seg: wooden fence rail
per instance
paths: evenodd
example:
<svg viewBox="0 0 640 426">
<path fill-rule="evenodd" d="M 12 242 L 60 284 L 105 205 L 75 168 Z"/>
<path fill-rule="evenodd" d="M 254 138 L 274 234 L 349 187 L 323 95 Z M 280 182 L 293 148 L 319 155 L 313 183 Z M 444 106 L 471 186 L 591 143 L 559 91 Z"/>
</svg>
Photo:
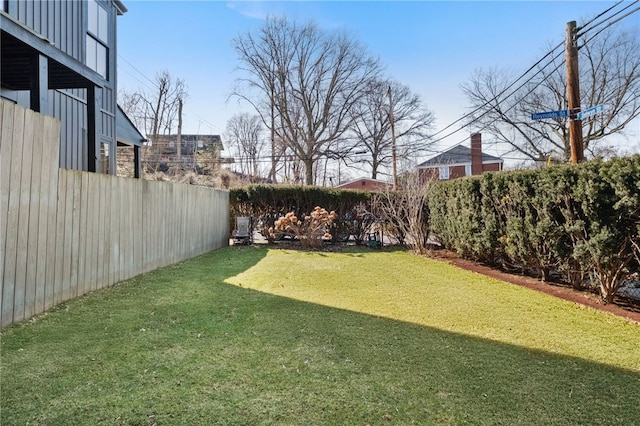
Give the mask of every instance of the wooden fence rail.
<svg viewBox="0 0 640 426">
<path fill-rule="evenodd" d="M 25 109 L 6 101 L 0 101 L 0 267 L 0 328 L 42 312 L 62 302 L 154 269 L 184 260 L 226 245 L 229 233 L 229 192 L 193 186 L 115 177 L 108 175 L 58 169 L 58 156 L 60 140 L 59 122 L 55 119 Z"/>
</svg>

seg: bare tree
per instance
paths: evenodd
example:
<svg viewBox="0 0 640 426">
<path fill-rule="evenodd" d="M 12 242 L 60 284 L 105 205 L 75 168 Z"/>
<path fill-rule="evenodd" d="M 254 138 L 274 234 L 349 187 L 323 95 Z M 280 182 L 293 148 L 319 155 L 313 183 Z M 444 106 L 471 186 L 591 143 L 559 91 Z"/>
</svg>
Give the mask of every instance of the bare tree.
<svg viewBox="0 0 640 426">
<path fill-rule="evenodd" d="M 187 95 L 186 87 L 183 80 L 171 76 L 166 69 L 156 74 L 154 81 L 154 86 L 152 90 L 141 89 L 136 92 L 129 92 L 123 91 L 121 95 L 121 102 L 124 110 L 134 123 L 152 141 L 146 161 L 157 162 L 162 152 L 166 149 L 169 142 L 175 142 L 176 151 L 180 151 L 180 141 L 168 141 L 160 136 L 171 134 Z"/>
<path fill-rule="evenodd" d="M 324 150 L 329 144 L 342 137 L 352 124 L 351 110 L 363 95 L 368 80 L 378 75 L 380 68 L 379 62 L 370 56 L 362 45 L 345 33 L 325 33 L 312 23 L 300 26 L 283 18 L 269 18 L 256 35 L 249 33 L 240 36 L 234 40 L 234 45 L 246 77 L 239 79 L 234 95 L 250 102 L 273 132 L 273 140 L 280 139 L 291 154 L 304 164 L 305 184 L 315 184 L 316 161 L 326 155 Z M 256 91 L 263 95 L 262 100 L 255 101 L 245 90 Z"/>
<path fill-rule="evenodd" d="M 346 157 L 356 152 L 357 161 L 367 163 L 371 170 L 371 178 L 376 179 L 380 166 L 389 166 L 392 159 L 391 119 L 393 117 L 398 152 L 404 160 L 423 154 L 429 148 L 429 138 L 428 133 L 434 122 L 434 115 L 424 107 L 420 97 L 411 91 L 409 87 L 393 80 L 371 79 L 368 83 L 365 95 L 352 111 L 354 121 L 351 128 L 353 136 L 353 142 Z"/>
<path fill-rule="evenodd" d="M 510 72 L 494 69 L 477 71 L 468 83 L 462 87 L 470 102 L 470 108 L 474 111 L 470 121 L 500 141 L 510 145 L 512 150 L 529 159 L 543 161 L 551 157 L 560 161 L 567 161 L 570 157 L 570 146 L 567 117 L 533 122 L 530 117 L 533 112 L 566 110 L 566 74 L 562 61 L 564 56 L 560 55 L 548 66 L 539 68 L 539 78 L 522 87 L 506 100 L 502 94 L 514 79 Z M 579 51 L 581 99 L 583 109 L 601 104 L 606 105 L 604 113 L 582 120 L 584 149 L 593 157 L 610 151 L 612 147 L 604 145 L 608 135 L 622 134 L 626 126 L 640 115 L 640 43 L 637 31 L 629 32 L 625 31 L 615 32 L 608 30 L 592 39 L 585 39 Z"/>
<path fill-rule="evenodd" d="M 269 175 L 272 181 L 276 182 L 277 163 L 284 154 L 282 147 L 278 145 L 279 139 L 276 133 L 276 96 L 279 90 L 278 85 L 279 77 L 287 72 L 291 65 L 292 58 L 286 55 L 292 50 L 289 45 L 294 39 L 286 20 L 270 18 L 260 30 L 255 34 L 248 32 L 239 36 L 232 40 L 232 45 L 241 61 L 237 69 L 243 75 L 236 80 L 236 86 L 230 95 L 250 104 L 259 116 L 265 126 L 270 132 L 271 156 L 271 167 Z"/>
<path fill-rule="evenodd" d="M 237 156 L 236 163 L 240 168 L 240 172 L 247 175 L 250 175 L 252 179 L 257 179 L 261 178 L 261 174 L 259 164 L 264 149 L 265 141 L 262 134 L 263 130 L 262 124 L 259 116 L 246 113 L 235 114 L 227 123 L 226 130 L 226 139 L 233 148 Z"/>
</svg>

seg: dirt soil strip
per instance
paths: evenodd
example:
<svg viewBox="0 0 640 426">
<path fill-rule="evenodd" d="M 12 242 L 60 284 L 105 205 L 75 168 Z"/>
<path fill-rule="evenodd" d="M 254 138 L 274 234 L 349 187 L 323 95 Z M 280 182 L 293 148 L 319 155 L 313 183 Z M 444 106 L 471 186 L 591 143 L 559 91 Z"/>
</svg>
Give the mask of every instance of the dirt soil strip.
<svg viewBox="0 0 640 426">
<path fill-rule="evenodd" d="M 590 293 L 575 290 L 569 287 L 565 287 L 555 284 L 542 282 L 534 278 L 521 275 L 510 274 L 469 260 L 462 259 L 451 253 L 443 254 L 438 253 L 435 257 L 448 262 L 460 268 L 478 273 L 507 282 L 529 288 L 573 302 L 599 310 L 608 312 L 625 318 L 640 325 L 640 312 L 633 310 L 629 310 L 614 304 L 605 304 L 597 295 Z"/>
</svg>

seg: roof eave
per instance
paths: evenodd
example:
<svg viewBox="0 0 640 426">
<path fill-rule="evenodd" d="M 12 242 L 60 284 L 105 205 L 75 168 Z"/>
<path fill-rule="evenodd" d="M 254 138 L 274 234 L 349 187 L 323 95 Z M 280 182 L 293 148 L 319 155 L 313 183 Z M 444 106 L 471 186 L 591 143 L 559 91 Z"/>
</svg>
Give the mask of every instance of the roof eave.
<svg viewBox="0 0 640 426">
<path fill-rule="evenodd" d="M 114 2 L 118 10 L 118 15 L 122 15 L 126 13 L 128 10 L 121 0 L 114 0 Z"/>
</svg>

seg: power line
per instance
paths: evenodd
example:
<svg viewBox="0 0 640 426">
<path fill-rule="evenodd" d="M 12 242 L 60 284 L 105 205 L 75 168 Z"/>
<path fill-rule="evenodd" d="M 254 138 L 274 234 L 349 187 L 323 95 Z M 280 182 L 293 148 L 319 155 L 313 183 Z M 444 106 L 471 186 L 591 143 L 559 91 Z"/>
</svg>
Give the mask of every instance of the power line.
<svg viewBox="0 0 640 426">
<path fill-rule="evenodd" d="M 158 84 L 137 68 L 129 61 L 125 58 L 122 55 L 118 54 L 119 59 L 123 61 L 145 80 L 152 85 L 150 86 L 145 82 L 136 77 L 132 73 L 121 67 L 122 70 L 128 74 L 146 88 L 146 89 L 154 91 L 159 90 Z M 208 126 L 210 129 L 219 131 L 220 132 L 224 132 L 220 128 L 193 111 L 191 111 L 191 108 L 187 102 L 185 107 L 187 115 L 192 116 L 198 119 L 202 123 Z"/>
<path fill-rule="evenodd" d="M 454 124 L 472 116 L 477 112 L 485 108 L 495 101 L 499 101 L 499 99 L 505 92 L 511 88 L 529 72 L 534 67 L 556 50 L 560 46 L 556 46 L 525 73 L 491 99 L 464 116 L 458 119 L 444 129 L 452 126 Z M 563 55 L 562 51 L 553 57 L 550 61 L 541 68 L 533 75 L 512 91 L 501 100 L 504 101 L 516 93 L 522 88 L 531 82 L 537 75 L 541 73 L 559 57 Z M 484 113 L 478 117 L 475 117 L 472 121 L 463 125 L 457 129 L 431 142 L 436 143 L 449 137 L 476 122 L 487 113 Z M 531 89 L 526 95 L 530 94 L 533 90 L 539 86 L 540 82 Z M 562 61 L 551 73 L 555 72 L 559 67 L 563 65 L 564 61 Z M 506 112 L 510 111 L 515 105 L 504 111 Z"/>
<path fill-rule="evenodd" d="M 476 113 L 490 105 L 495 101 L 497 101 L 509 90 L 556 50 L 564 44 L 564 41 L 554 47 L 539 60 L 499 93 L 482 105 L 446 126 L 431 136 L 436 136 L 460 122 L 471 117 Z M 614 21 L 610 21 L 618 15 L 640 1 L 636 0 L 625 7 L 619 11 L 588 28 L 592 23 L 615 8 L 624 1 L 619 1 L 587 22 L 587 23 L 580 27 L 585 30 L 577 36 L 583 35 L 607 23 L 607 25 L 590 38 L 594 38 L 609 27 L 640 9 L 639 7 L 627 13 Z M 530 82 L 556 60 L 564 52 L 560 52 L 551 61 L 546 64 L 535 74 L 531 76 L 522 84 L 516 89 L 504 97 L 503 101 L 515 94 L 519 90 Z M 484 113 L 458 128 L 435 140 L 433 143 L 439 142 L 466 128 L 476 122 L 487 113 Z M 541 81 L 530 89 L 527 95 L 529 94 L 543 82 Z M 564 60 L 550 73 L 551 74 L 556 71 L 564 64 Z M 506 113 L 515 107 L 515 104 L 505 111 Z M 457 145 L 463 143 L 466 139 L 456 144 Z M 483 129 L 487 128 L 486 124 Z"/>
<path fill-rule="evenodd" d="M 556 46 L 550 51 L 546 54 L 538 61 L 523 73 L 513 82 L 490 100 L 486 102 L 484 106 L 479 107 L 448 125 L 439 131 L 431 136 L 436 136 L 457 123 L 470 117 L 477 112 L 483 108 L 487 104 L 496 100 L 523 78 L 532 70 L 551 54 L 559 47 L 563 45 L 563 43 Z M 449 134 L 446 136 L 436 140 L 436 142 L 455 133 L 461 129 Z"/>
<path fill-rule="evenodd" d="M 590 20 L 579 27 L 578 30 L 582 30 L 587 28 L 590 24 L 616 7 L 620 4 L 624 2 L 624 0 L 620 0 L 613 5 L 597 15 Z M 595 24 L 596 26 L 600 24 Z"/>
<path fill-rule="evenodd" d="M 618 18 L 610 22 L 604 27 L 591 37 L 591 39 L 596 37 L 604 31 L 613 25 L 619 22 L 623 19 L 640 10 L 640 7 L 638 7 Z M 640 0 L 636 0 L 626 7 L 619 12 L 613 15 L 610 19 L 635 4 L 637 4 Z M 591 30 L 587 30 L 582 33 L 577 35 L 577 37 L 585 34 Z"/>
<path fill-rule="evenodd" d="M 594 24 L 593 28 L 588 28 L 591 23 L 603 15 L 607 13 L 625 1 L 621 0 L 612 6 L 592 19 L 588 22 L 578 28 L 577 38 L 594 29 L 612 19 L 618 15 L 639 2 L 639 0 L 635 0 L 620 10 L 616 12 L 610 16 L 595 24 Z M 618 22 L 629 15 L 635 11 L 632 11 L 610 23 L 606 28 L 611 25 Z M 635 9 L 636 12 L 639 9 Z"/>
<path fill-rule="evenodd" d="M 125 62 L 134 70 L 141 76 L 146 80 L 153 86 L 154 86 L 154 90 L 158 88 L 158 87 L 154 81 L 153 81 L 137 68 L 130 62 L 125 58 L 122 55 L 118 54 L 118 58 L 119 58 Z M 132 77 L 133 77 L 133 75 L 129 73 Z M 141 81 L 136 79 L 138 81 L 142 83 Z"/>
</svg>

